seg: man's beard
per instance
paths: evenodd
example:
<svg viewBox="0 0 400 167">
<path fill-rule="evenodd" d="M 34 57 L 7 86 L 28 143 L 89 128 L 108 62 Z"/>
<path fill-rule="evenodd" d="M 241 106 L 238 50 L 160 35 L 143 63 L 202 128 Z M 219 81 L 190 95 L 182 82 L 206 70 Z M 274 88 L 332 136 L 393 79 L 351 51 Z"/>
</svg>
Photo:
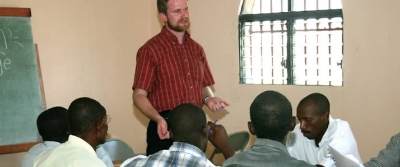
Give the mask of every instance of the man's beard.
<svg viewBox="0 0 400 167">
<path fill-rule="evenodd" d="M 184 32 L 188 30 L 190 26 L 190 22 L 189 19 L 186 20 L 187 24 L 182 25 L 184 26 L 179 25 L 180 22 L 184 22 L 183 18 L 182 20 L 179 20 L 176 25 L 172 25 L 169 20 L 168 22 L 167 20 L 167 24 L 169 28 L 177 32 Z"/>
</svg>

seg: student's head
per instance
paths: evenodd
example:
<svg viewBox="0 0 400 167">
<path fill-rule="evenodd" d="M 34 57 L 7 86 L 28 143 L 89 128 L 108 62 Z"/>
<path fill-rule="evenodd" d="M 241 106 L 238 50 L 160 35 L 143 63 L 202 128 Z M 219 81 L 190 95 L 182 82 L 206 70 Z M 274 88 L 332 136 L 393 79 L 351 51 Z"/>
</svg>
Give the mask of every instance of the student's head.
<svg viewBox="0 0 400 167">
<path fill-rule="evenodd" d="M 201 108 L 192 104 L 181 104 L 175 108 L 170 112 L 167 120 L 170 133 L 174 141 L 188 143 L 196 146 L 202 150 L 205 151 L 208 140 L 208 134 L 206 120 L 206 116 Z"/>
<path fill-rule="evenodd" d="M 66 141 L 68 138 L 68 128 L 67 115 L 67 111 L 65 108 L 61 107 L 54 107 L 44 111 L 38 116 L 37 121 L 37 126 L 39 133 L 44 141 L 54 141 L 62 143 Z"/>
<path fill-rule="evenodd" d="M 325 132 L 328 126 L 329 122 L 329 117 L 330 107 L 329 100 L 323 95 L 319 93 L 312 93 L 301 100 L 297 108 L 297 117 L 300 123 L 300 128 L 303 135 L 309 139 L 321 139 Z"/>
<path fill-rule="evenodd" d="M 289 131 L 293 129 L 295 120 L 292 115 L 292 108 L 290 103 L 288 99 L 283 95 L 275 91 L 264 91 L 255 98 L 250 107 L 250 116 L 251 122 L 249 122 L 249 128 L 250 132 L 254 134 L 259 138 L 264 138 L 278 141 L 282 143 L 284 139 Z"/>
<path fill-rule="evenodd" d="M 163 23 L 165 23 L 168 28 L 177 32 L 183 32 L 188 30 L 190 26 L 189 13 L 188 9 L 187 0 L 157 0 L 157 6 L 160 18 Z"/>
<path fill-rule="evenodd" d="M 94 147 L 100 144 L 104 143 L 107 135 L 108 127 L 108 122 L 105 108 L 101 104 L 95 100 L 87 97 L 82 97 L 73 101 L 70 105 L 68 109 L 68 119 L 70 127 L 70 133 L 81 138 L 90 144 Z"/>
</svg>

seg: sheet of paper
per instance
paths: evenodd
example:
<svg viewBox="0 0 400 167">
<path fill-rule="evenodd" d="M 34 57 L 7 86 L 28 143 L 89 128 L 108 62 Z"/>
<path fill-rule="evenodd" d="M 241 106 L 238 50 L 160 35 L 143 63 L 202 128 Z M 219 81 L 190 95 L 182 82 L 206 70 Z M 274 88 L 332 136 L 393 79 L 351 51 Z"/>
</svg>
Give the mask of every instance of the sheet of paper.
<svg viewBox="0 0 400 167">
<path fill-rule="evenodd" d="M 337 150 L 330 146 L 329 145 L 329 149 L 332 156 L 335 161 L 336 167 L 365 167 L 360 163 L 359 163 L 357 159 L 354 156 L 350 155 L 345 155 L 341 153 Z"/>
</svg>

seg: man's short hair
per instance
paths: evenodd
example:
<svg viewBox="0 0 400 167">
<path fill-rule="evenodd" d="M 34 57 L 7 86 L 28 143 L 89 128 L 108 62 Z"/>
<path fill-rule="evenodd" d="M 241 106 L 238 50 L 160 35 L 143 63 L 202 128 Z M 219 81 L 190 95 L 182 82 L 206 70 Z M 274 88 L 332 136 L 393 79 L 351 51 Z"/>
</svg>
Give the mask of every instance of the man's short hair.
<svg viewBox="0 0 400 167">
<path fill-rule="evenodd" d="M 169 0 L 157 0 L 157 8 L 159 13 L 167 14 L 165 13 L 167 13 L 168 5 L 169 4 L 167 4 Z"/>
<path fill-rule="evenodd" d="M 250 107 L 250 115 L 251 121 L 255 131 L 257 137 L 280 141 L 284 139 L 288 132 L 289 131 L 292 119 L 292 108 L 290 103 L 288 99 L 283 95 L 277 92 L 273 91 L 264 91 L 255 98 Z"/>
<path fill-rule="evenodd" d="M 327 97 L 324 95 L 320 93 L 313 93 L 303 98 L 299 103 L 298 108 L 301 107 L 307 103 L 311 103 L 315 104 L 318 108 L 318 112 L 321 114 L 328 112 L 330 112 L 330 103 Z"/>
<path fill-rule="evenodd" d="M 104 119 L 106 115 L 106 111 L 104 107 L 97 101 L 93 99 L 86 97 L 82 97 L 73 101 L 70 105 L 68 109 L 68 119 L 70 127 L 70 133 L 74 135 L 79 135 L 87 133 L 91 128 L 95 128 L 97 123 L 98 123 Z"/>
<path fill-rule="evenodd" d="M 173 109 L 169 114 L 167 121 L 168 122 L 168 126 L 172 132 L 174 141 L 185 142 L 192 144 L 198 143 L 199 139 L 202 135 L 205 135 L 204 131 L 207 127 L 206 122 L 206 116 L 201 108 L 192 104 L 186 103 L 187 104 L 182 104 Z M 207 138 L 207 136 L 204 137 Z"/>
<path fill-rule="evenodd" d="M 67 111 L 65 108 L 61 107 L 53 107 L 42 112 L 38 117 L 36 122 L 39 133 L 44 141 L 56 141 L 61 143 L 65 142 L 68 138 L 68 126 L 67 115 Z"/>
</svg>

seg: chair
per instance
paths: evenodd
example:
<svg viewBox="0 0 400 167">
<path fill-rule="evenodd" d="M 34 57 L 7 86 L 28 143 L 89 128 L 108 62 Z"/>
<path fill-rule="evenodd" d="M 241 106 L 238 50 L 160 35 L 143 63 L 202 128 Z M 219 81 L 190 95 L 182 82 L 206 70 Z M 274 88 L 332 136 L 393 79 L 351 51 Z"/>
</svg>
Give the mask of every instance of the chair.
<svg viewBox="0 0 400 167">
<path fill-rule="evenodd" d="M 107 139 L 105 143 L 101 145 L 109 155 L 112 161 L 115 162 L 122 162 L 127 159 L 132 157 L 136 155 L 135 154 L 131 147 L 127 144 L 121 140 L 114 138 L 110 138 L 112 139 Z"/>
<path fill-rule="evenodd" d="M 245 131 L 240 131 L 242 132 L 237 132 L 229 135 L 228 138 L 229 145 L 230 145 L 235 152 L 238 151 L 243 151 L 243 150 L 247 145 L 250 137 L 249 133 Z M 215 148 L 211 155 L 209 159 L 212 161 L 214 157 L 215 154 L 222 153 L 219 149 Z"/>
</svg>

